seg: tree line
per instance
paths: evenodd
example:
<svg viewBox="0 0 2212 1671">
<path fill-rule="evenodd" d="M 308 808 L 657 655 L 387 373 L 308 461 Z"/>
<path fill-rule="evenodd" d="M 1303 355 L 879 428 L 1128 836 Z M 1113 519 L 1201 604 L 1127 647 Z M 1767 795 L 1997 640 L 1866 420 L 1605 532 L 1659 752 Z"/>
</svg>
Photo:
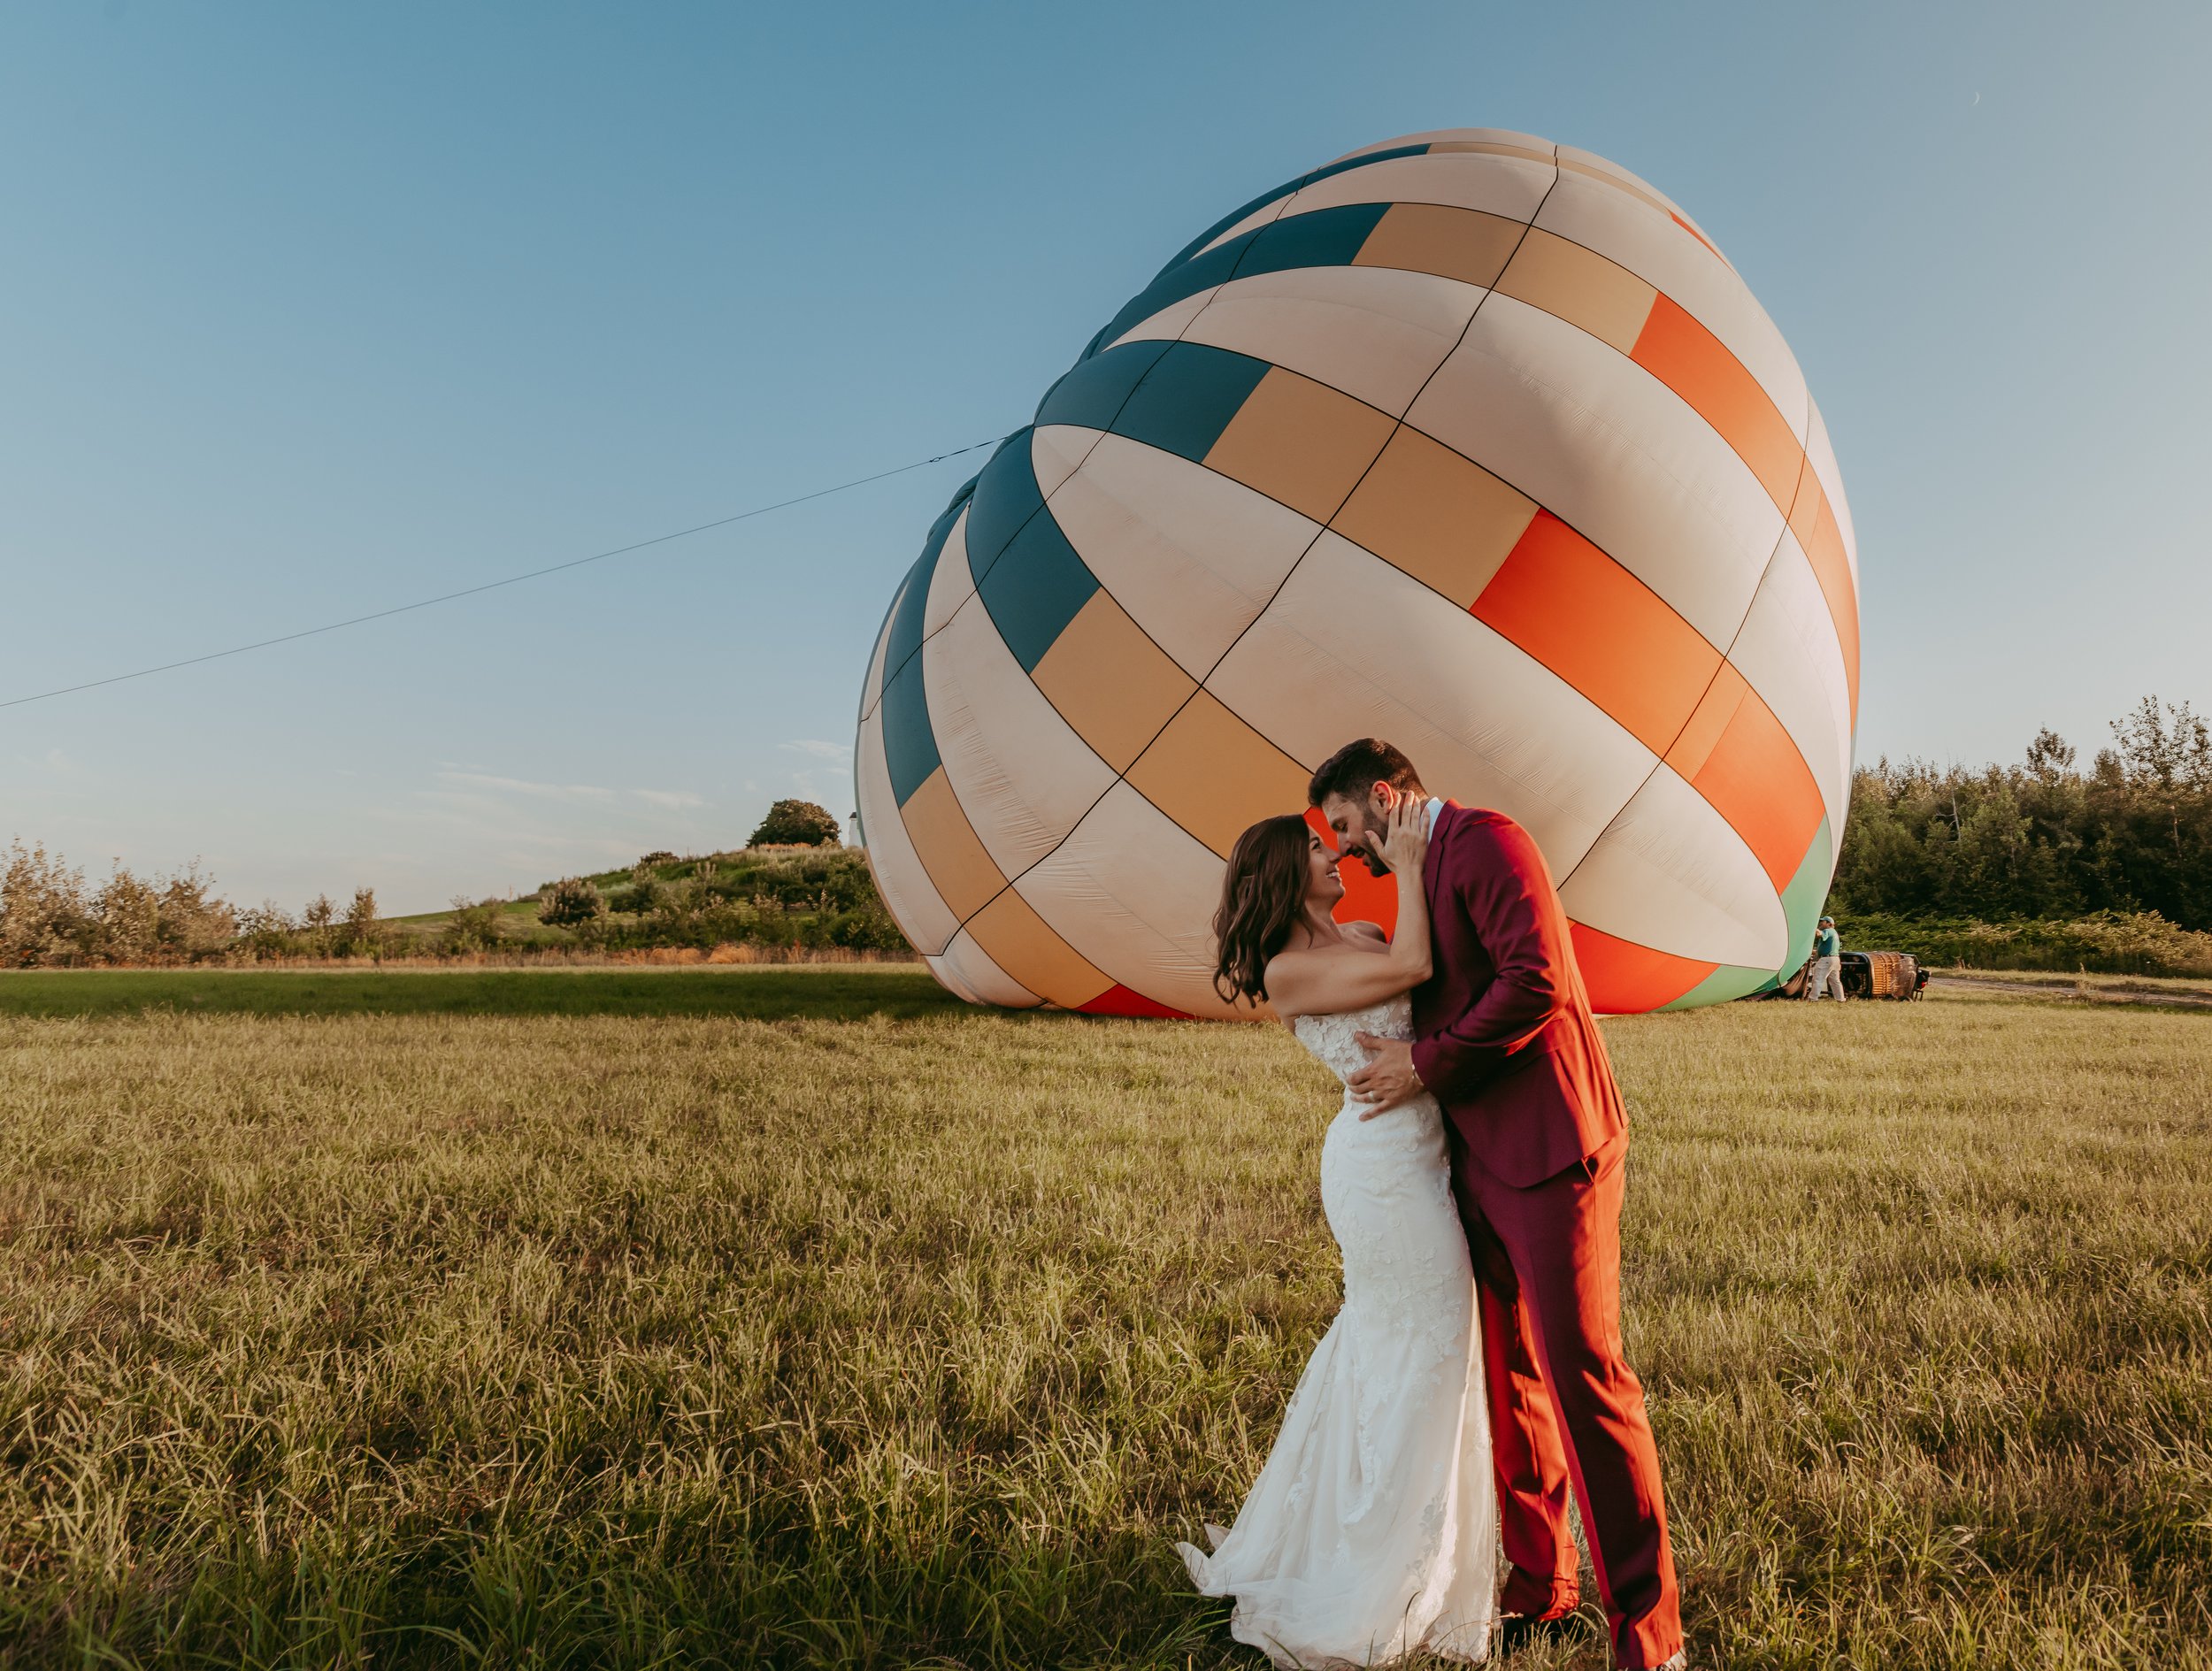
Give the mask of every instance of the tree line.
<svg viewBox="0 0 2212 1671">
<path fill-rule="evenodd" d="M 1857 770 L 1831 899 L 1834 911 L 1906 919 L 1962 919 L 1986 923 L 2151 914 L 2185 931 L 2212 931 L 2212 728 L 2185 703 L 2166 704 L 2151 695 L 2109 727 L 2112 740 L 2084 767 L 2074 747 L 2048 728 L 2039 731 L 2018 763 L 1973 768 L 1886 759 Z"/>
<path fill-rule="evenodd" d="M 2193 972 L 2212 961 L 2212 732 L 2190 707 L 2145 697 L 2085 767 L 2073 747 L 2047 727 L 2016 763 L 1975 768 L 1884 758 L 1857 771 L 1829 904 L 1855 939 L 1989 965 Z M 409 933 L 380 919 L 373 890 L 358 887 L 344 907 L 321 895 L 294 915 L 270 902 L 242 908 L 224 901 L 198 867 L 143 878 L 119 865 L 98 884 L 42 847 L 13 842 L 0 870 L 0 968 L 382 955 L 465 954 L 515 947 L 517 922 L 505 900 L 457 901 L 434 934 Z M 754 832 L 747 851 L 682 860 L 665 851 L 647 855 L 626 874 L 562 878 L 540 888 L 532 916 L 568 946 L 610 951 L 737 942 L 769 947 L 891 951 L 904 946 L 857 851 L 841 848 L 835 818 L 810 802 L 780 801 Z"/>
<path fill-rule="evenodd" d="M 279 955 L 340 957 L 373 953 L 388 937 L 373 888 L 357 888 L 345 907 L 320 894 L 295 916 L 272 901 L 243 908 L 223 899 L 196 862 L 176 872 L 142 877 L 118 862 L 106 879 L 96 884 L 41 844 L 26 847 L 19 838 L 7 847 L 0 871 L 0 968 L 169 964 Z"/>
</svg>

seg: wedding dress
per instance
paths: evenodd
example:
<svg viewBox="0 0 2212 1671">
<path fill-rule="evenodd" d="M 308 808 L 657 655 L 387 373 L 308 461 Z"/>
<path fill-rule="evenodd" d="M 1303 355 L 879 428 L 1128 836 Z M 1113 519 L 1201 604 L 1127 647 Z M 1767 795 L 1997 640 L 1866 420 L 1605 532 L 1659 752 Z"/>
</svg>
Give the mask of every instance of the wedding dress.
<svg viewBox="0 0 2212 1671">
<path fill-rule="evenodd" d="M 1285 1667 L 1370 1667 L 1418 1651 L 1471 1661 L 1486 1656 L 1499 1568 L 1496 1505 L 1474 1290 L 1467 1246 L 1451 1196 L 1440 1109 L 1427 1094 L 1366 1123 L 1349 1091 L 1325 1139 L 1321 1162 L 1322 1203 L 1343 1260 L 1344 1303 L 1303 1370 L 1271 1452 L 1229 1532 L 1209 1527 L 1212 1552 L 1178 1545 L 1202 1593 L 1235 1597 L 1231 1632 Z M 1296 1018 L 1293 1031 L 1341 1081 L 1369 1060 L 1353 1034 L 1409 1037 L 1410 1002 L 1402 996 L 1358 1011 Z"/>
</svg>

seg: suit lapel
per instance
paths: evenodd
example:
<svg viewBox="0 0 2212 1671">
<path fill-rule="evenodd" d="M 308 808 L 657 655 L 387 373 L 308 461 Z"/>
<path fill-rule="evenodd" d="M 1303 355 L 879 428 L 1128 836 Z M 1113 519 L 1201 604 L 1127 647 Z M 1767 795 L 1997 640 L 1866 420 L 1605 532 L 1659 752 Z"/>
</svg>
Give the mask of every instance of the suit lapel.
<svg viewBox="0 0 2212 1671">
<path fill-rule="evenodd" d="M 1430 844 L 1424 861 L 1424 893 L 1432 924 L 1432 946 L 1435 944 L 1435 925 L 1438 920 L 1438 895 L 1440 888 L 1445 840 L 1458 809 L 1448 801 L 1440 809 L 1432 829 Z"/>
</svg>

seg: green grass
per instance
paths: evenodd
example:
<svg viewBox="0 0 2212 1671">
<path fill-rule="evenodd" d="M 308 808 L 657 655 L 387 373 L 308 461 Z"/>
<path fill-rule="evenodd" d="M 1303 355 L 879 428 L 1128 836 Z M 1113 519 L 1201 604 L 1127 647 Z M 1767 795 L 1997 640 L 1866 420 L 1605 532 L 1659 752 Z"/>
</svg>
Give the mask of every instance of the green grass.
<svg viewBox="0 0 2212 1671">
<path fill-rule="evenodd" d="M 2212 979 L 2083 972 L 2067 974 L 2042 971 L 1988 970 L 1964 967 L 1935 967 L 1933 976 L 1972 982 L 1981 985 L 2049 994 L 2090 998 L 2123 996 L 2147 1000 L 2161 999 L 2212 999 Z"/>
<path fill-rule="evenodd" d="M 1233 1511 L 1339 1292 L 1316 1176 L 1333 1085 L 1277 1030 L 984 1015 L 927 999 L 916 970 L 774 970 L 442 974 L 7 977 L 0 996 L 0 1665 L 1256 1666 L 1186 1586 L 1167 1540 Z M 1902 1006 L 1754 1005 L 1607 1023 L 1637 1124 L 1624 1243 L 1628 1345 L 1650 1392 L 1699 1663 L 1755 1667 L 2208 1667 L 2212 1633 L 2212 1017 L 1988 999 Z M 175 994 L 282 993 L 281 1014 L 213 1013 Z M 436 1006 L 433 992 L 511 994 L 490 1014 Z M 752 1008 L 669 1015 L 693 991 Z M 1587 1650 L 1520 1664 L 1596 1666 Z"/>
<path fill-rule="evenodd" d="M 0 1016 L 84 1016 L 134 1014 L 151 1008 L 187 1013 L 275 1016 L 364 1015 L 722 1016 L 772 1019 L 915 1017 L 964 1008 L 917 965 L 836 964 L 658 969 L 629 967 L 518 969 L 86 970 L 0 972 Z"/>
<path fill-rule="evenodd" d="M 502 902 L 498 906 L 500 915 L 508 926 L 536 923 L 541 901 L 533 894 Z M 432 929 L 442 927 L 451 920 L 455 912 L 449 908 L 381 919 L 388 924 Z M 588 878 L 604 888 L 628 882 L 629 871 L 612 872 L 612 879 Z"/>
</svg>

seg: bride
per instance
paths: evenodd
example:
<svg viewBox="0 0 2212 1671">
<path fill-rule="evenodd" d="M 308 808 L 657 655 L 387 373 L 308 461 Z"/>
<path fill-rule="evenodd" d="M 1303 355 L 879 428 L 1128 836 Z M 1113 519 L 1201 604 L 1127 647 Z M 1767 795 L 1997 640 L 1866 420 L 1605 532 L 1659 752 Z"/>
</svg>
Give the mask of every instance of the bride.
<svg viewBox="0 0 2212 1671">
<path fill-rule="evenodd" d="M 1376 1117 L 1348 1092 L 1322 1146 L 1322 1203 L 1343 1259 L 1343 1306 L 1306 1365 L 1270 1456 L 1229 1531 L 1208 1525 L 1211 1552 L 1178 1545 L 1202 1593 L 1235 1598 L 1231 1631 L 1284 1667 L 1373 1666 L 1416 1652 L 1472 1661 L 1486 1657 L 1496 1591 L 1498 1530 L 1489 1435 L 1468 1246 L 1453 1203 L 1440 1110 L 1427 1094 Z M 1344 892 L 1334 855 L 1300 816 L 1271 817 L 1247 830 L 1234 847 L 1215 927 L 1220 947 L 1216 985 L 1226 996 L 1271 1003 L 1302 1044 L 1342 1079 L 1366 1064 L 1354 1033 L 1409 1037 L 1409 990 L 1431 975 L 1429 922 L 1421 879 L 1430 806 L 1408 797 L 1393 814 L 1382 855 L 1397 881 L 1397 933 L 1389 942 L 1370 924 L 1338 924 L 1330 913 Z"/>
</svg>

